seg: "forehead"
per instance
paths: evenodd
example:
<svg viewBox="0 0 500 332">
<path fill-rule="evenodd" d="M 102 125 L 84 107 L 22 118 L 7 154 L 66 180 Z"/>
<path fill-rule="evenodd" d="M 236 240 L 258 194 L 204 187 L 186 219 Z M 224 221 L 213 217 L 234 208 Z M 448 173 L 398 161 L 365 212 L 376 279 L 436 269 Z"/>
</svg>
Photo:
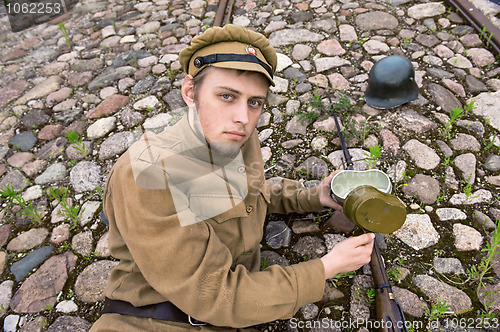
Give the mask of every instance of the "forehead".
<svg viewBox="0 0 500 332">
<path fill-rule="evenodd" d="M 259 72 L 224 68 L 220 68 L 211 66 L 204 69 L 205 71 L 203 80 L 211 79 L 215 80 L 210 86 L 224 85 L 225 80 L 230 80 L 233 82 L 241 82 L 242 85 L 257 85 L 260 87 L 267 89 L 270 85 L 269 81 L 265 75 Z"/>
</svg>

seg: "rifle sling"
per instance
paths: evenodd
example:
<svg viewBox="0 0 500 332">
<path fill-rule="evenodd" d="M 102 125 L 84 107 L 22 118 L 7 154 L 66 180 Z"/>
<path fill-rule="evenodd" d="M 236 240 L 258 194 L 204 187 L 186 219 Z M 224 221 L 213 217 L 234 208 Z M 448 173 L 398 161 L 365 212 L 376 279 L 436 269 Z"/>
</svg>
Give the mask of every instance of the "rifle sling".
<svg viewBox="0 0 500 332">
<path fill-rule="evenodd" d="M 376 286 L 375 289 L 381 289 L 386 288 L 391 289 L 391 285 L 389 284 L 383 284 Z"/>
<path fill-rule="evenodd" d="M 388 290 L 387 293 L 389 297 L 390 300 L 395 300 L 394 294 L 392 293 L 392 289 L 390 285 L 388 284 L 382 284 L 375 287 L 376 290 L 380 290 L 381 294 L 384 288 Z"/>
</svg>

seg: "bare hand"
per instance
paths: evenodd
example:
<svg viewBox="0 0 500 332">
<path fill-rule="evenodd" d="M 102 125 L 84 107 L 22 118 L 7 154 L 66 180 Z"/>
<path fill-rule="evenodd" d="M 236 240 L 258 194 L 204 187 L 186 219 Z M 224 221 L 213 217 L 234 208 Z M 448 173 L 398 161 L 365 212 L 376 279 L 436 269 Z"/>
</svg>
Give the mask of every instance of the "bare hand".
<svg viewBox="0 0 500 332">
<path fill-rule="evenodd" d="M 322 181 L 319 185 L 319 196 L 320 202 L 324 207 L 328 207 L 341 211 L 343 207 L 336 202 L 335 202 L 330 195 L 330 185 L 333 178 L 336 174 L 342 171 L 343 170 L 337 170 L 330 174 L 329 176 L 322 180 Z"/>
<path fill-rule="evenodd" d="M 339 273 L 343 273 L 357 270 L 364 265 L 370 262 L 374 242 L 375 234 L 370 233 L 348 238 L 336 244 L 330 252 L 321 258 L 325 269 L 325 278 L 328 279 Z"/>
</svg>

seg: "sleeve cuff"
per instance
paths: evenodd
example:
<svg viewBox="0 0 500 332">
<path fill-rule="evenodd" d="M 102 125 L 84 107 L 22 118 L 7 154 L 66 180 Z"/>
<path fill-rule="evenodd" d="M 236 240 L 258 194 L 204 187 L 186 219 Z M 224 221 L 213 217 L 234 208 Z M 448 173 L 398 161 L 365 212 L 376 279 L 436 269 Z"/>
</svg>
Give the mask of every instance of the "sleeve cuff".
<svg viewBox="0 0 500 332">
<path fill-rule="evenodd" d="M 318 186 L 315 186 L 315 187 L 305 190 L 299 194 L 298 201 L 299 199 L 299 206 L 301 206 L 305 212 L 313 212 L 326 209 L 320 202 Z"/>
<path fill-rule="evenodd" d="M 295 309 L 294 307 L 294 312 L 296 312 L 304 305 L 319 301 L 322 299 L 324 293 L 325 283 L 325 276 L 324 267 L 322 262 L 319 258 L 304 262 L 292 265 L 292 267 L 295 273 L 297 282 L 297 301 Z"/>
</svg>

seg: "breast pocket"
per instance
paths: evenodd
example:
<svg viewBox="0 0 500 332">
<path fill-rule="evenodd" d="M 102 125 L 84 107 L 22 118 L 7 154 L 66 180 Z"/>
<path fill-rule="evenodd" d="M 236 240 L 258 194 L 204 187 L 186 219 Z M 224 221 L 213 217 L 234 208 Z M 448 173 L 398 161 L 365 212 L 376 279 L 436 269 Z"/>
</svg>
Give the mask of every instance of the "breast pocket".
<svg viewBox="0 0 500 332">
<path fill-rule="evenodd" d="M 192 201 L 191 203 L 195 209 L 203 210 L 203 214 L 211 214 L 212 216 L 208 218 L 205 218 L 205 222 L 211 226 L 219 240 L 230 250 L 234 262 L 244 251 L 246 246 L 245 241 L 246 235 L 242 227 L 242 219 L 248 215 L 245 209 L 245 202 L 240 200 L 242 202 L 234 207 L 228 200 L 227 195 L 222 197 L 214 197 L 210 200 L 211 204 L 207 204 L 207 197 L 200 197 L 198 194 L 196 197 L 192 197 Z"/>
<path fill-rule="evenodd" d="M 221 222 L 228 219 L 232 218 L 234 214 L 234 210 L 243 200 L 240 196 L 231 197 L 227 194 L 213 193 L 198 193 L 190 195 L 189 200 L 190 210 L 202 219 L 208 219 L 220 216 L 217 220 Z"/>
</svg>

